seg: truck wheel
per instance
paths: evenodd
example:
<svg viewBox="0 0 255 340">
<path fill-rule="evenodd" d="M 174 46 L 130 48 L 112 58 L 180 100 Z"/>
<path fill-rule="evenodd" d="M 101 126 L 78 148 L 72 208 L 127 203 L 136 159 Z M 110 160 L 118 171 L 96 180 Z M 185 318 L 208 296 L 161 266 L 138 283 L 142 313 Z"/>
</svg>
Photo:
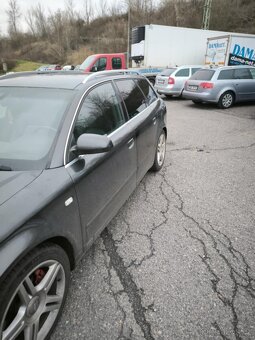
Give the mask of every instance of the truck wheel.
<svg viewBox="0 0 255 340">
<path fill-rule="evenodd" d="M 0 288 L 0 339 L 31 339 L 35 340 L 40 339 L 44 340 L 48 339 L 62 311 L 69 284 L 70 274 L 70 267 L 69 260 L 64 250 L 59 246 L 52 244 L 48 244 L 40 247 L 36 248 L 23 258 L 9 273 Z"/>
<path fill-rule="evenodd" d="M 154 162 L 152 167 L 151 170 L 155 172 L 160 170 L 162 167 L 164 163 L 166 151 L 166 134 L 164 130 L 162 130 L 158 139 L 157 146 L 155 154 Z"/>
<path fill-rule="evenodd" d="M 235 97 L 233 92 L 231 91 L 227 91 L 221 95 L 218 102 L 218 107 L 222 109 L 226 109 L 231 107 L 234 103 Z"/>
</svg>

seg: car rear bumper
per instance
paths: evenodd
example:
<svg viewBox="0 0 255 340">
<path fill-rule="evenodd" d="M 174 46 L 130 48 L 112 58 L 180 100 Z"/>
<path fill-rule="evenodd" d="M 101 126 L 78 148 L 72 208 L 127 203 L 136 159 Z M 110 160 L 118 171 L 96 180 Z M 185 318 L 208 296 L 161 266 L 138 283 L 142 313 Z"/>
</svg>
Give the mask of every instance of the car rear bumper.
<svg viewBox="0 0 255 340">
<path fill-rule="evenodd" d="M 194 100 L 209 102 L 217 103 L 218 102 L 218 98 L 210 92 L 206 92 L 198 93 L 185 90 L 184 90 L 182 94 L 183 97 L 187 99 Z"/>
<path fill-rule="evenodd" d="M 154 87 L 157 91 L 159 94 L 172 95 L 179 95 L 183 92 L 182 91 L 173 89 L 163 88 L 156 85 Z"/>
</svg>

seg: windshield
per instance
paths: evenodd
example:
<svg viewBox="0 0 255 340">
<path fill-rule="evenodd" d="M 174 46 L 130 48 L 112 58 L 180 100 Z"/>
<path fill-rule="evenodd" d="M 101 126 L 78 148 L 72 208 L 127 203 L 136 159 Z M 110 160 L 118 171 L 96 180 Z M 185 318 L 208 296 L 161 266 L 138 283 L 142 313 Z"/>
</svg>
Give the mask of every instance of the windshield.
<svg viewBox="0 0 255 340">
<path fill-rule="evenodd" d="M 24 170 L 45 169 L 49 154 L 65 111 L 73 95 L 73 91 L 60 89 L 37 88 L 0 87 L 0 170 Z"/>
<path fill-rule="evenodd" d="M 88 57 L 87 57 L 84 62 L 80 65 L 79 69 L 84 70 L 91 65 L 91 64 L 95 58 L 95 57 L 96 56 L 92 55 Z"/>
</svg>

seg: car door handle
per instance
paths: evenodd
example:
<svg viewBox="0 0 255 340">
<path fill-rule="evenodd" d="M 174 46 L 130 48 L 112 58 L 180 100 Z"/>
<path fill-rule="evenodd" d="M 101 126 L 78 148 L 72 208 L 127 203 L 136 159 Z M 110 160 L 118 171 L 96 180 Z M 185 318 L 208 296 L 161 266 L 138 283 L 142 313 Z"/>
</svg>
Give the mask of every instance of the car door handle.
<svg viewBox="0 0 255 340">
<path fill-rule="evenodd" d="M 127 143 L 129 149 L 132 149 L 134 145 L 134 138 L 131 138 Z"/>
</svg>

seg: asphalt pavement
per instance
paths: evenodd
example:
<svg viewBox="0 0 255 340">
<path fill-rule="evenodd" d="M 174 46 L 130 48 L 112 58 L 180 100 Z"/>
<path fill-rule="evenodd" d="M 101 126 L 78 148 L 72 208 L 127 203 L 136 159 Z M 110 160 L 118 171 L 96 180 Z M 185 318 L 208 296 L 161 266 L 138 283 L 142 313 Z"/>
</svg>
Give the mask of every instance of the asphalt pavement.
<svg viewBox="0 0 255 340">
<path fill-rule="evenodd" d="M 86 255 L 73 273 L 67 302 L 61 319 L 52 336 L 53 340 L 115 340 L 216 339 L 255 339 L 255 104 L 241 104 L 227 110 L 220 110 L 212 105 L 195 105 L 190 101 L 178 99 L 165 100 L 168 111 L 168 133 L 167 152 L 165 165 L 159 173 L 148 173 L 139 186 L 114 219 Z"/>
</svg>

